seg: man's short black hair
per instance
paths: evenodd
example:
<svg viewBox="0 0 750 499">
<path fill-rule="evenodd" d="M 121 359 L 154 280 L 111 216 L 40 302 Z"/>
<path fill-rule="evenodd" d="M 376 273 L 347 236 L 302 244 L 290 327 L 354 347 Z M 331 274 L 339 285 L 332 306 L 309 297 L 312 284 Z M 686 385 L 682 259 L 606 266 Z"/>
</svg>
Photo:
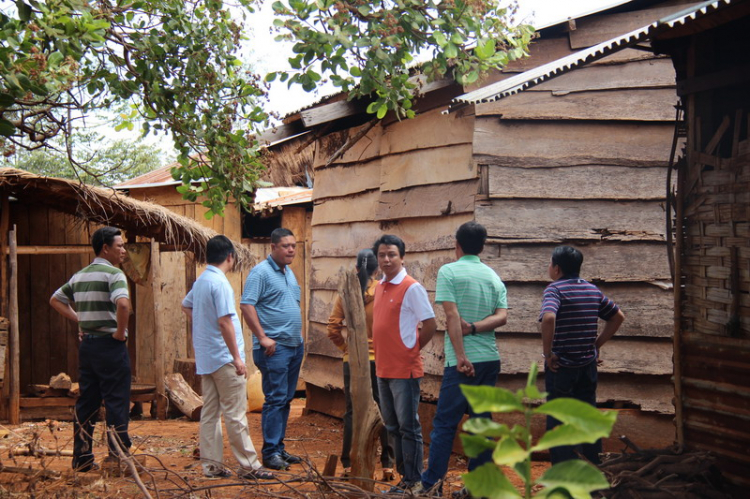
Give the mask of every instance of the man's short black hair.
<svg viewBox="0 0 750 499">
<path fill-rule="evenodd" d="M 277 228 L 272 231 L 271 236 L 271 244 L 277 244 L 282 238 L 290 236 L 295 237 L 292 231 L 286 228 Z"/>
<path fill-rule="evenodd" d="M 206 249 L 206 260 L 208 264 L 214 265 L 218 265 L 224 262 L 230 254 L 235 255 L 235 249 L 230 239 L 223 235 L 218 235 L 213 237 L 207 242 Z"/>
<path fill-rule="evenodd" d="M 583 255 L 579 250 L 570 246 L 558 246 L 553 250 L 551 259 L 553 265 L 559 266 L 563 274 L 563 277 L 571 278 L 579 276 L 581 267 L 583 262 Z"/>
<path fill-rule="evenodd" d="M 401 258 L 403 258 L 405 254 L 405 244 L 402 239 L 394 235 L 386 234 L 377 239 L 374 244 L 372 249 L 374 254 L 377 256 L 379 247 L 382 245 L 386 245 L 388 246 L 393 245 L 397 246 Z"/>
<path fill-rule="evenodd" d="M 487 231 L 484 226 L 474 221 L 470 221 L 461 225 L 456 232 L 456 239 L 464 254 L 469 255 L 479 255 L 482 251 L 487 238 Z"/>
<path fill-rule="evenodd" d="M 119 235 L 121 235 L 121 230 L 114 227 L 102 227 L 93 234 L 91 242 L 95 255 L 99 255 L 104 245 L 112 246 L 114 242 L 114 238 Z"/>
</svg>

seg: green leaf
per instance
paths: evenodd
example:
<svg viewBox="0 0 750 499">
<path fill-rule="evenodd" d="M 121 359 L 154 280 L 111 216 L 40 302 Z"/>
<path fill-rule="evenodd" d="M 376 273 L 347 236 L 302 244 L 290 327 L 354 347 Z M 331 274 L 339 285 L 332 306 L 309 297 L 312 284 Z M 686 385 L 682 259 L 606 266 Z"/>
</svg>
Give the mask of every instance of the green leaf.
<svg viewBox="0 0 750 499">
<path fill-rule="evenodd" d="M 583 443 L 593 443 L 604 436 L 599 436 L 571 425 L 562 424 L 546 432 L 532 448 L 534 452 L 544 450 L 563 445 L 577 445 Z"/>
<path fill-rule="evenodd" d="M 465 454 L 471 458 L 477 457 L 482 453 L 489 450 L 493 450 L 497 443 L 482 436 L 470 435 L 465 433 L 461 433 L 460 436 Z"/>
<path fill-rule="evenodd" d="M 565 489 L 576 499 L 590 499 L 592 492 L 597 490 L 608 489 L 610 486 L 603 474 L 596 468 L 585 461 L 575 459 L 562 462 L 553 466 L 546 471 L 543 476 L 538 479 L 537 483 L 544 485 L 549 489 L 554 489 L 560 487 Z"/>
<path fill-rule="evenodd" d="M 359 67 L 354 66 L 350 69 L 349 73 L 354 77 L 360 77 L 361 75 L 361 71 Z"/>
<path fill-rule="evenodd" d="M 476 413 L 491 412 L 499 412 L 504 413 L 517 411 L 522 412 L 524 408 L 522 401 L 517 398 L 515 394 L 505 389 L 496 387 L 461 385 L 461 390 L 471 406 Z"/>
<path fill-rule="evenodd" d="M 440 31 L 435 31 L 433 34 L 435 41 L 440 48 L 445 47 L 445 46 L 448 42 L 444 34 Z"/>
<path fill-rule="evenodd" d="M 15 103 L 15 98 L 10 94 L 4 93 L 0 93 L 0 107 L 5 108 L 9 107 Z"/>
<path fill-rule="evenodd" d="M 0 136 L 11 137 L 15 133 L 16 129 L 14 125 L 9 121 L 3 118 L 0 118 Z"/>
<path fill-rule="evenodd" d="M 458 47 L 454 44 L 452 43 L 448 43 L 445 49 L 445 56 L 450 59 L 455 58 L 458 56 Z"/>
<path fill-rule="evenodd" d="M 486 437 L 502 437 L 510 435 L 510 431 L 507 425 L 494 422 L 494 421 L 488 418 L 469 418 L 463 425 L 463 430 L 474 434 Z"/>
<path fill-rule="evenodd" d="M 522 448 L 514 438 L 504 438 L 498 444 L 493 453 L 493 460 L 496 464 L 512 466 L 527 459 L 529 456 L 530 452 Z"/>
<path fill-rule="evenodd" d="M 378 109 L 376 115 L 378 119 L 382 119 L 387 113 L 388 109 L 386 104 L 382 104 Z"/>
<path fill-rule="evenodd" d="M 601 411 L 590 405 L 575 399 L 565 398 L 559 398 L 548 402 L 536 408 L 533 412 L 537 414 L 543 414 L 551 416 L 565 424 L 569 424 L 576 427 L 600 436 L 595 437 L 597 438 L 609 435 L 617 417 L 616 411 Z"/>
<path fill-rule="evenodd" d="M 61 62 L 65 59 L 64 58 L 63 54 L 59 51 L 54 51 L 56 52 L 51 53 L 47 59 L 47 62 L 48 66 L 57 66 Z"/>
<path fill-rule="evenodd" d="M 473 497 L 484 497 L 490 499 L 516 499 L 522 497 L 510 481 L 494 463 L 485 463 L 485 464 L 462 476 L 464 483 Z"/>
<path fill-rule="evenodd" d="M 32 13 L 32 8 L 23 1 L 21 0 L 16 0 L 16 7 L 18 10 L 19 19 L 24 22 L 28 22 L 30 20 Z"/>
</svg>

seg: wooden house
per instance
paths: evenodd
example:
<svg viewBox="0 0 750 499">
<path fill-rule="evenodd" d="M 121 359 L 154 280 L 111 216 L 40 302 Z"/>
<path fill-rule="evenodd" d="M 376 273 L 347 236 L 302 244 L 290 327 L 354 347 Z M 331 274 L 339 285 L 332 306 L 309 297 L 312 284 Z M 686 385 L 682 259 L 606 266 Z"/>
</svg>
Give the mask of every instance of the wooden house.
<svg viewBox="0 0 750 499">
<path fill-rule="evenodd" d="M 307 146 L 314 149 L 314 173 L 308 351 L 302 374 L 308 386 L 307 408 L 337 415 L 342 414 L 340 353 L 326 337 L 326 326 L 343 268 L 351 268 L 358 250 L 369 246 L 382 233 L 398 234 L 406 243 L 405 268 L 434 294 L 437 269 L 454 258 L 454 232 L 463 221 L 476 220 L 488 227 L 489 241 L 482 258 L 506 281 L 510 306 L 508 324 L 496 332 L 503 365 L 499 385 L 514 389 L 524 382 L 531 363 L 541 361 L 538 313 L 551 249 L 562 243 L 580 246 L 585 256 L 583 276 L 595 282 L 623 307 L 628 321 L 604 352 L 598 396 L 601 405 L 622 409 L 624 423 L 632 414 L 642 422 L 631 429 L 655 440 L 654 445 L 671 443 L 673 297 L 668 259 L 666 221 L 667 175 L 675 127 L 676 91 L 671 60 L 637 48 L 627 48 L 524 93 L 494 103 L 471 98 L 468 90 L 480 91 L 519 73 L 548 64 L 683 8 L 685 2 L 640 2 L 546 27 L 531 47 L 531 57 L 516 62 L 473 89 L 465 89 L 450 80 L 424 85 L 415 119 L 372 121 L 361 103 L 344 101 L 341 95 L 288 118 L 279 134 L 307 133 Z M 422 385 L 423 402 L 437 399 L 443 367 L 443 333 L 439 333 L 424 352 L 426 372 Z M 436 308 L 440 330 L 445 327 L 441 308 Z"/>
<path fill-rule="evenodd" d="M 47 384 L 53 375 L 65 371 L 75 382 L 78 369 L 78 349 L 77 328 L 49 307 L 49 297 L 76 272 L 90 263 L 94 256 L 90 244 L 90 236 L 100 225 L 111 225 L 123 229 L 130 259 L 123 266 L 130 280 L 131 302 L 135 311 L 129 327 L 129 347 L 134 378 L 138 384 L 150 384 L 156 392 L 156 404 L 163 407 L 163 383 L 156 383 L 170 370 L 174 357 L 184 354 L 188 344 L 180 304 L 186 288 L 175 286 L 175 282 L 185 282 L 185 266 L 176 265 L 175 261 L 205 262 L 205 244 L 216 232 L 160 206 L 126 197 L 112 190 L 87 186 L 73 181 L 43 177 L 10 168 L 1 168 L 0 173 L 0 252 L 11 257 L 0 259 L 0 314 L 11 319 L 3 383 L 3 416 L 15 424 L 22 418 L 69 416 L 74 399 L 67 397 L 33 398 L 24 396 L 30 384 Z M 254 255 L 237 241 L 240 259 L 246 264 L 253 261 Z M 152 310 L 148 320 L 143 320 L 143 307 Z"/>
</svg>

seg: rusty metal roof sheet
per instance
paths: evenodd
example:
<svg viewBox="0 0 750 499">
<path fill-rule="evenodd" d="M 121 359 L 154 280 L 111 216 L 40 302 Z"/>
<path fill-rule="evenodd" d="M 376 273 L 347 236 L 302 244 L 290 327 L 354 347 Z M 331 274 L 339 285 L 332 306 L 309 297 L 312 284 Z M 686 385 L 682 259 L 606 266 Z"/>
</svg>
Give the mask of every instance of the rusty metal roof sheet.
<svg viewBox="0 0 750 499">
<path fill-rule="evenodd" d="M 459 96 L 453 99 L 448 112 L 469 104 L 475 104 L 492 102 L 519 92 L 576 68 L 605 57 L 625 48 L 631 47 L 650 39 L 654 35 L 664 30 L 685 24 L 731 4 L 738 0 L 709 0 L 682 10 L 637 29 L 562 58 L 501 81 Z"/>
</svg>

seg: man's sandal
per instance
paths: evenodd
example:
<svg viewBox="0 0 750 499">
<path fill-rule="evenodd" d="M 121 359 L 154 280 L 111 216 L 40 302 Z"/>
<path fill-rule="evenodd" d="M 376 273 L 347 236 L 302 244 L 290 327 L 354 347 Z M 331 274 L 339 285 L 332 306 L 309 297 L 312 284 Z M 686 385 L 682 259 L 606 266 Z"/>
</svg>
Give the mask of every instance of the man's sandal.
<svg viewBox="0 0 750 499">
<path fill-rule="evenodd" d="M 269 470 L 263 467 L 259 467 L 259 468 L 251 470 L 244 469 L 237 475 L 242 478 L 250 480 L 272 480 L 276 478 L 274 474 Z"/>
</svg>

